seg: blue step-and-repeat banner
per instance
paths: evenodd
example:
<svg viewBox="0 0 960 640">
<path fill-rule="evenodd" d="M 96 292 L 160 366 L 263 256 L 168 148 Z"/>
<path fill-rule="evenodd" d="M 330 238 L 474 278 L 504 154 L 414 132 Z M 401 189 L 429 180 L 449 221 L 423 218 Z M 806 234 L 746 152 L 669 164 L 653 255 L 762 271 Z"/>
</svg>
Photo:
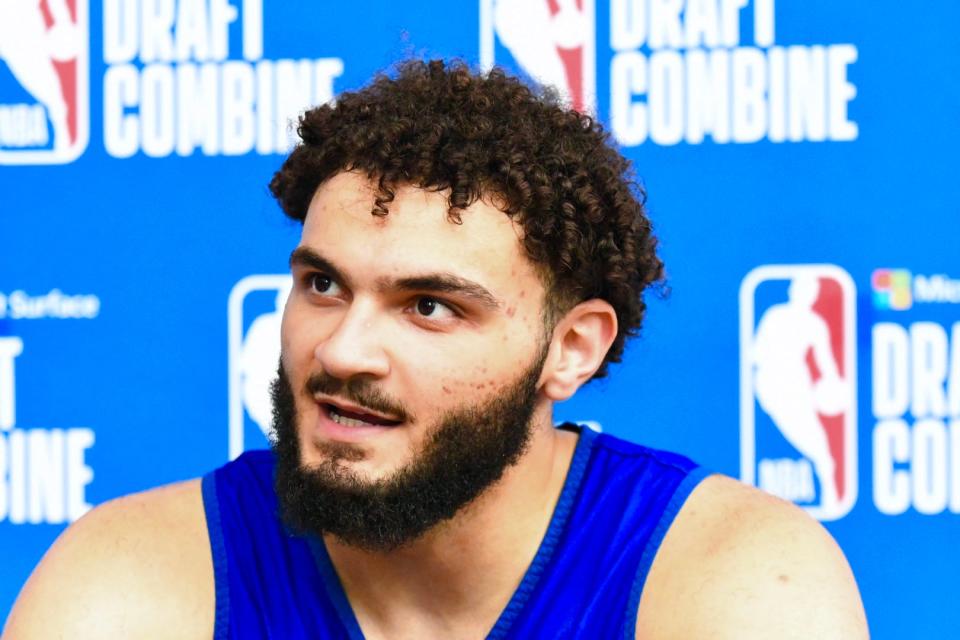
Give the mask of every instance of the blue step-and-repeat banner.
<svg viewBox="0 0 960 640">
<path fill-rule="evenodd" d="M 603 430 L 657 447 L 679 450 L 704 464 L 798 503 L 822 521 L 844 548 L 859 582 L 875 638 L 950 638 L 960 626 L 955 586 L 960 570 L 960 179 L 960 54 L 955 43 L 960 5 L 950 1 L 720 0 L 483 0 L 467 2 L 282 2 L 278 0 L 14 0 L 0 3 L 0 621 L 36 562 L 63 529 L 92 506 L 119 495 L 202 474 L 248 448 L 264 446 L 270 421 L 266 389 L 277 358 L 280 312 L 288 287 L 285 263 L 299 230 L 284 218 L 264 187 L 291 146 L 290 122 L 302 109 L 362 85 L 377 71 L 408 57 L 459 57 L 482 69 L 495 65 L 556 85 L 570 102 L 602 119 L 643 180 L 669 274 L 670 296 L 652 299 L 647 324 L 620 367 L 557 409 L 557 418 L 597 422 Z"/>
</svg>

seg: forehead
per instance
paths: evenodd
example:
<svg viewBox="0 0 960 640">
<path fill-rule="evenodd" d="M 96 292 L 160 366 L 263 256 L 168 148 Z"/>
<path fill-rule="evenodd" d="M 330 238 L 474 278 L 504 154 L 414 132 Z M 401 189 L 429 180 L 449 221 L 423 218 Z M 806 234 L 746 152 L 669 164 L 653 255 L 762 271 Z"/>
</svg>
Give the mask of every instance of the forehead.
<svg viewBox="0 0 960 640">
<path fill-rule="evenodd" d="M 355 172 L 341 172 L 323 183 L 313 197 L 304 223 L 301 245 L 315 250 L 347 272 L 396 277 L 426 272 L 448 272 L 499 288 L 510 288 L 510 280 L 528 287 L 531 279 L 539 282 L 534 266 L 523 250 L 521 228 L 507 214 L 481 199 L 462 212 L 459 225 L 448 217 L 448 192 L 437 192 L 410 186 L 398 186 L 386 217 L 371 214 L 376 196 L 376 183 Z"/>
</svg>

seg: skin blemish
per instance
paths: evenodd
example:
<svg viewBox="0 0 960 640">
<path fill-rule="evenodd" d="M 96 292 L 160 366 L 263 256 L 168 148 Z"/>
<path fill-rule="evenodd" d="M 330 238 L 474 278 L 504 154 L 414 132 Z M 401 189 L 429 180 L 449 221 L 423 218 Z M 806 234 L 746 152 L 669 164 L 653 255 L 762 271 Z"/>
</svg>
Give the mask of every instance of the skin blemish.
<svg viewBox="0 0 960 640">
<path fill-rule="evenodd" d="M 444 385 L 442 385 L 442 391 L 446 394 L 451 394 L 452 392 L 452 390 L 446 386 Z"/>
<path fill-rule="evenodd" d="M 506 311 L 506 315 L 511 318 L 515 315 L 516 311 L 516 307 L 509 307 Z"/>
<path fill-rule="evenodd" d="M 524 298 L 526 293 L 525 290 L 521 290 L 518 297 L 520 298 Z"/>
<path fill-rule="evenodd" d="M 777 578 L 779 582 L 783 583 L 787 583 L 789 581 L 789 577 L 785 574 L 779 574 Z"/>
</svg>

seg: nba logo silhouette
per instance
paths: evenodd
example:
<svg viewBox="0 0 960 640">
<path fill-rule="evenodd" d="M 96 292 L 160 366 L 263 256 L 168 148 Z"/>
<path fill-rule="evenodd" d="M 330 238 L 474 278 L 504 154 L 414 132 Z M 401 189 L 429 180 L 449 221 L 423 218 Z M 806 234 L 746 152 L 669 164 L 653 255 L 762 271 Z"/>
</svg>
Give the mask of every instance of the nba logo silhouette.
<svg viewBox="0 0 960 640">
<path fill-rule="evenodd" d="M 246 450 L 267 447 L 271 435 L 272 419 L 271 384 L 276 377 L 280 353 L 280 330 L 283 310 L 292 285 L 291 275 L 253 275 L 242 279 L 232 288 L 228 302 L 228 384 L 229 406 L 228 445 L 229 459 L 234 459 Z"/>
<path fill-rule="evenodd" d="M 87 147 L 89 132 L 89 60 L 88 0 L 0 0 L 0 164 L 62 164 L 76 159 Z"/>
<path fill-rule="evenodd" d="M 834 265 L 772 265 L 755 268 L 744 278 L 740 291 L 741 407 L 741 479 L 782 498 L 793 501 L 821 520 L 836 520 L 850 511 L 857 498 L 857 452 L 855 287 L 848 273 Z"/>
<path fill-rule="evenodd" d="M 566 104 L 581 112 L 594 112 L 596 101 L 595 71 L 596 41 L 594 0 L 480 0 L 480 61 L 482 68 L 490 70 L 496 63 L 525 75 L 542 85 L 548 85 L 556 89 Z"/>
</svg>

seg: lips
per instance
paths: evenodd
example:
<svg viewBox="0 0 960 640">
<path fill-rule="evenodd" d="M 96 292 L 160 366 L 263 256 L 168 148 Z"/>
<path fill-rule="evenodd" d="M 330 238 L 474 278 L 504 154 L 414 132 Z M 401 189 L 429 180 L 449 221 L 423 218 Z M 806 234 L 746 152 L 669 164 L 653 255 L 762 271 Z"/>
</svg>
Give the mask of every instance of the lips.
<svg viewBox="0 0 960 640">
<path fill-rule="evenodd" d="M 399 425 L 402 421 L 390 418 L 379 414 L 367 412 L 360 408 L 352 406 L 345 406 L 341 404 L 325 401 L 320 403 L 328 414 L 331 420 L 343 426 L 354 427 L 370 426 L 389 427 Z"/>
</svg>

